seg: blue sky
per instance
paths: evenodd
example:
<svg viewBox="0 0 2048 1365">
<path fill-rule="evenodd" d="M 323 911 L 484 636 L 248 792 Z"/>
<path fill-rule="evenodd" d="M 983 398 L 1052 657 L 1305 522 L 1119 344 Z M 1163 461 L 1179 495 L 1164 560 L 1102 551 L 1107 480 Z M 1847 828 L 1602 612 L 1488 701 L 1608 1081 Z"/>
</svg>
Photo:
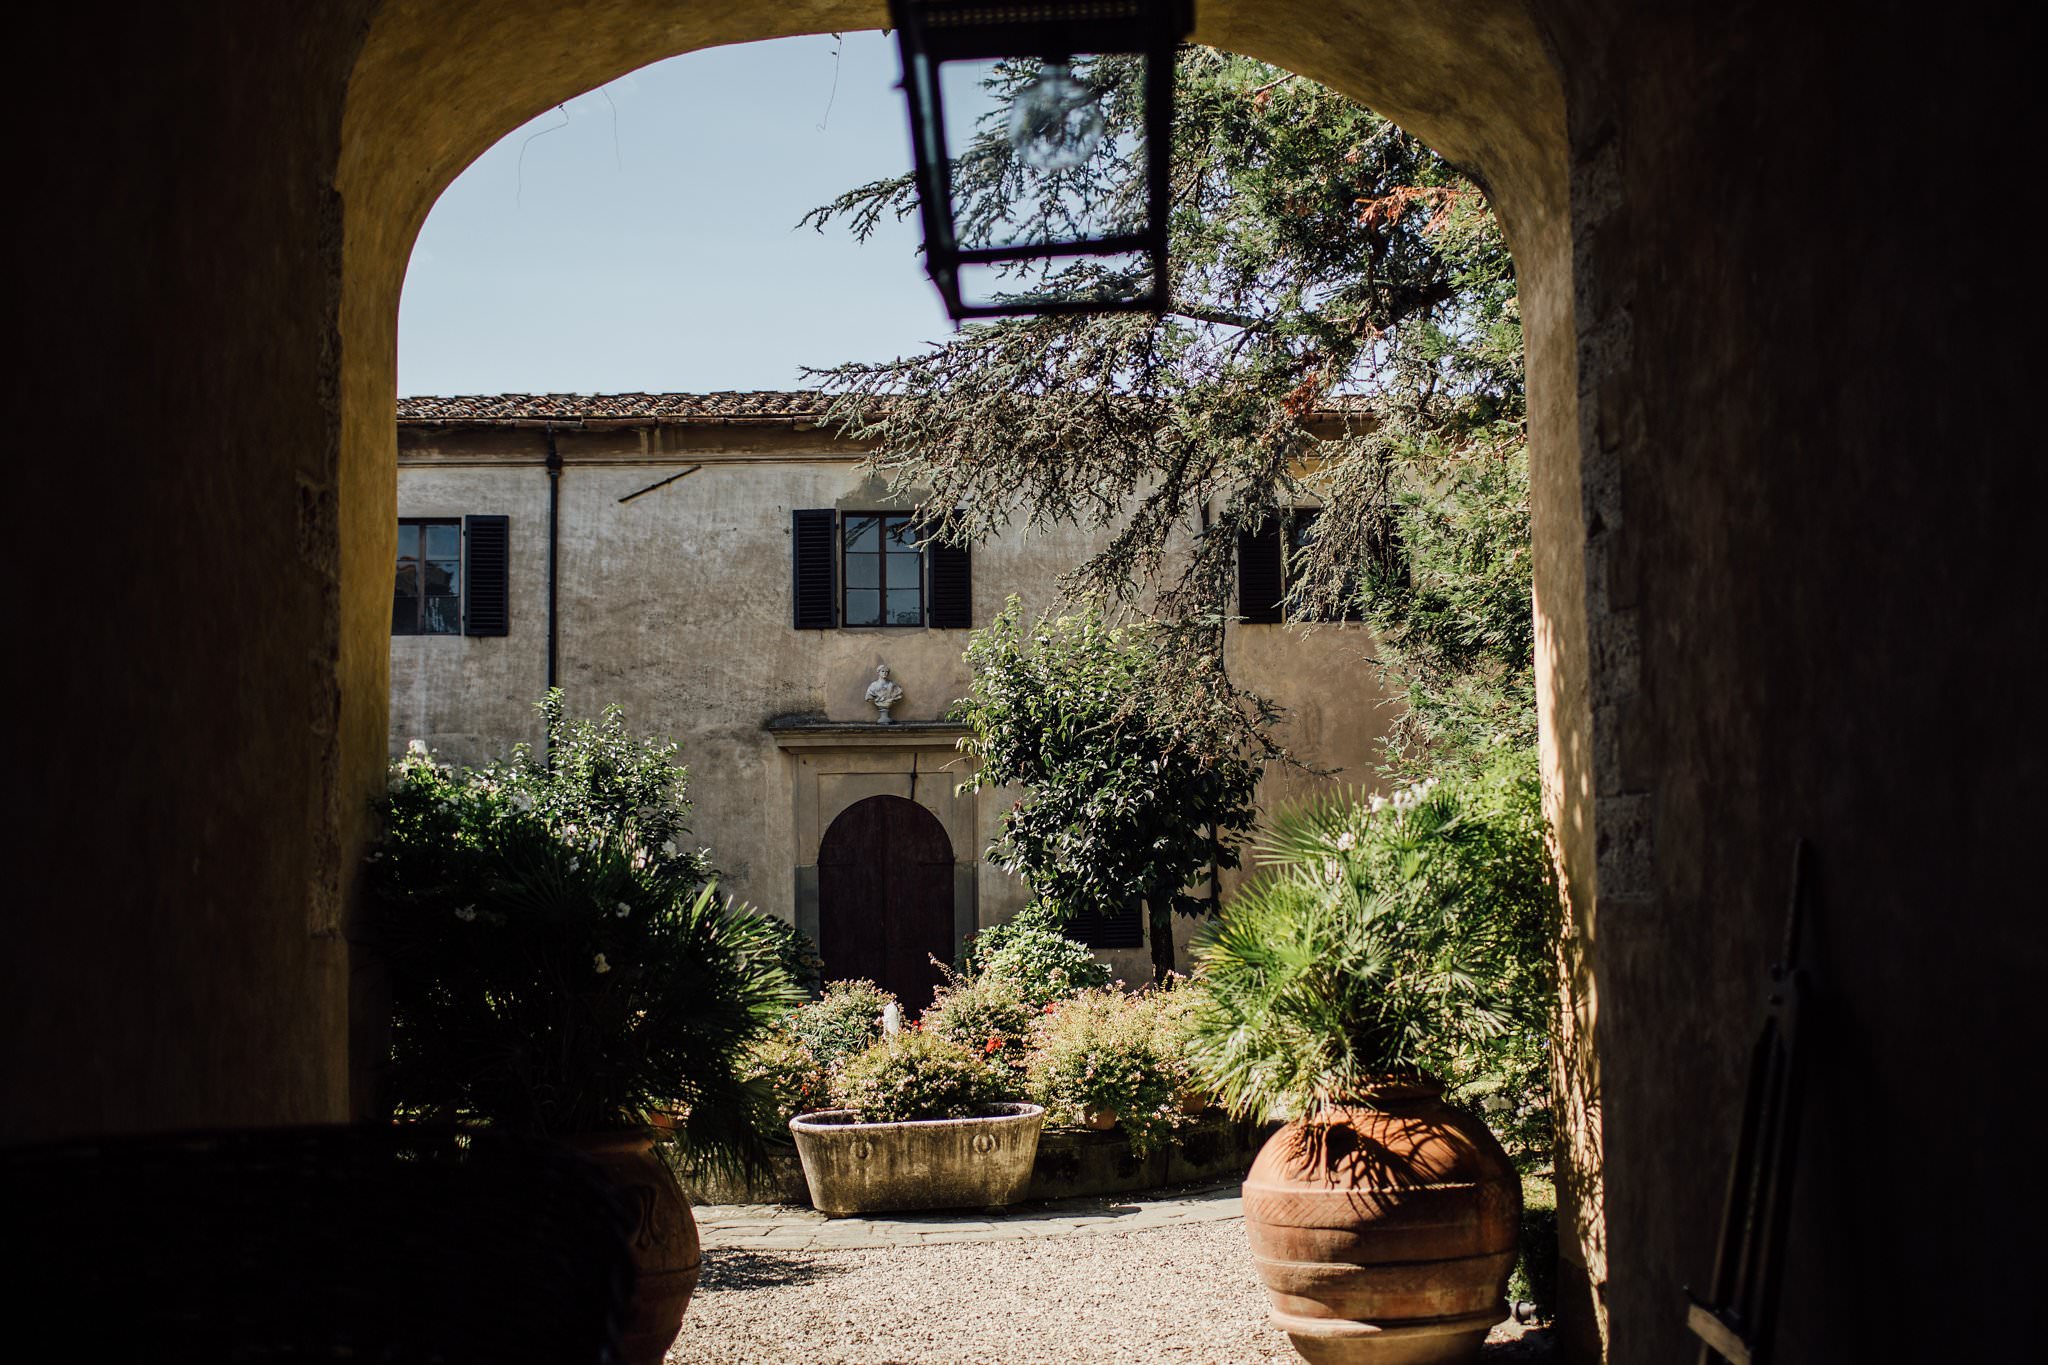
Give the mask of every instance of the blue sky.
<svg viewBox="0 0 2048 1365">
<path fill-rule="evenodd" d="M 874 31 L 709 49 L 655 64 L 568 102 L 508 136 L 459 176 L 432 210 L 415 247 L 401 304 L 398 361 L 400 394 L 785 388 L 801 385 L 798 366 L 897 356 L 952 332 L 915 255 L 920 238 L 915 219 L 886 223 L 864 246 L 836 227 L 823 234 L 794 226 L 805 211 L 860 183 L 909 169 L 908 135 L 894 43 Z"/>
</svg>

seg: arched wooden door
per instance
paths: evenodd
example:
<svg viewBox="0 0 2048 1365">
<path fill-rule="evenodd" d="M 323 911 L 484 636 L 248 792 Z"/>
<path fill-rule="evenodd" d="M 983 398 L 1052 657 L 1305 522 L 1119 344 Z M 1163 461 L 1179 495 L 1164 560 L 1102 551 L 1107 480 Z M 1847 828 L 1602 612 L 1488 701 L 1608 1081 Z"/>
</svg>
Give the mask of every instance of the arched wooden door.
<svg viewBox="0 0 2048 1365">
<path fill-rule="evenodd" d="M 953 952 L 954 870 L 951 843 L 937 818 L 915 802 L 896 796 L 878 796 L 859 801 L 839 815 L 824 834 L 818 857 L 819 945 L 827 979 L 869 978 L 897 995 L 911 1016 L 928 1004 L 941 977 L 930 957 L 949 962 Z"/>
</svg>

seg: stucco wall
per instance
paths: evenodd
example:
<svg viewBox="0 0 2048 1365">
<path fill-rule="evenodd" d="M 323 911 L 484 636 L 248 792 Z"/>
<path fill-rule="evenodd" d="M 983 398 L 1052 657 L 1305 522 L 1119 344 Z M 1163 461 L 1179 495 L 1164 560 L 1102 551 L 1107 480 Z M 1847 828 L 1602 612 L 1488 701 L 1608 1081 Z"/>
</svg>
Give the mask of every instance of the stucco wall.
<svg viewBox="0 0 2048 1365">
<path fill-rule="evenodd" d="M 797 869 L 815 863 L 819 828 L 798 818 L 801 753 L 785 751 L 765 726 L 779 717 L 871 722 L 863 694 L 877 664 L 887 662 L 906 694 L 892 714 L 898 722 L 938 721 L 969 686 L 965 631 L 868 627 L 802 632 L 791 626 L 790 515 L 795 508 L 875 510 L 906 505 L 858 467 L 863 452 L 825 432 L 777 427 L 583 426 L 564 422 L 551 435 L 560 458 L 556 675 L 575 714 L 619 703 L 636 731 L 677 739 L 693 776 L 694 828 L 739 897 L 786 919 L 798 919 Z M 532 703 L 546 686 L 547 428 L 402 426 L 397 512 L 405 518 L 501 513 L 512 518 L 512 628 L 506 637 L 392 636 L 389 748 L 395 755 L 416 738 L 450 761 L 479 762 L 540 738 Z M 1297 798 L 1336 782 L 1370 789 L 1376 745 L 1393 714 L 1367 660 L 1371 637 L 1359 627 L 1238 626 L 1231 628 L 1227 657 L 1235 676 L 1289 708 L 1281 738 L 1330 779 L 1276 765 L 1261 788 L 1262 804 Z M 1102 532 L 1066 528 L 996 537 L 973 550 L 974 622 L 984 626 L 1014 593 L 1032 613 L 1057 603 L 1057 579 L 1106 540 Z M 992 791 L 972 800 L 969 825 L 955 831 L 956 860 L 978 863 L 1012 797 Z M 978 923 L 997 923 L 1023 906 L 1027 888 L 986 863 L 976 871 Z M 920 799 L 946 818 L 938 792 L 965 779 L 964 758 L 927 752 Z M 1150 972 L 1144 951 L 1110 955 L 1131 980 Z"/>
</svg>

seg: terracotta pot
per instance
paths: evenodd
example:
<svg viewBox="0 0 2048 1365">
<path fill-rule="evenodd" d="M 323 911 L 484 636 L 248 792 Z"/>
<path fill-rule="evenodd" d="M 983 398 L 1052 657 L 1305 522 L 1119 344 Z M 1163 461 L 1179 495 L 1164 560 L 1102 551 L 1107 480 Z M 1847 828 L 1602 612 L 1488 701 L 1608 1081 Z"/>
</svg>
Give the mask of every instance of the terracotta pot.
<svg viewBox="0 0 2048 1365">
<path fill-rule="evenodd" d="M 1490 1327 L 1509 1315 L 1503 1292 L 1517 1255 L 1521 1203 L 1519 1177 L 1486 1126 L 1447 1107 L 1433 1083 L 1389 1082 L 1348 1103 L 1284 1126 L 1263 1146 L 1243 1186 L 1245 1222 L 1256 1266 L 1269 1295 L 1272 1319 L 1308 1361 L 1380 1365 L 1464 1361 L 1475 1357 Z"/>
<path fill-rule="evenodd" d="M 595 1163 L 622 1193 L 633 1218 L 631 1241 L 636 1279 L 630 1314 L 622 1332 L 625 1365 L 658 1365 L 675 1339 L 700 1275 L 701 1259 L 699 1238 L 689 1206 L 667 1164 L 654 1150 L 650 1132 L 628 1130 L 563 1138 L 564 1143 Z"/>
<path fill-rule="evenodd" d="M 1207 1094 L 1192 1090 L 1184 1090 L 1178 1096 L 1178 1107 L 1183 1115 L 1189 1117 L 1199 1117 L 1205 1114 L 1211 1106 L 1211 1099 Z"/>
<path fill-rule="evenodd" d="M 1117 1114 L 1112 1110 L 1090 1110 L 1083 1115 L 1083 1127 L 1096 1131 L 1109 1131 L 1115 1129 L 1117 1122 Z"/>
</svg>

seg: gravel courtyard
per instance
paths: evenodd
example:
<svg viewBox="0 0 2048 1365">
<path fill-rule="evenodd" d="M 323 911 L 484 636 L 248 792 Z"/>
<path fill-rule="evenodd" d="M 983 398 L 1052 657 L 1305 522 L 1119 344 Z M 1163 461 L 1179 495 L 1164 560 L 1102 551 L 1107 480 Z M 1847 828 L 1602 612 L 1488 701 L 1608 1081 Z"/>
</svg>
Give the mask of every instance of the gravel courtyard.
<svg viewBox="0 0 2048 1365">
<path fill-rule="evenodd" d="M 669 1358 L 670 1365 L 1067 1365 L 1072 1362 L 1230 1365 L 1298 1360 L 1284 1337 L 1266 1324 L 1264 1298 L 1251 1269 L 1235 1199 L 1221 1191 L 1150 1204 L 1075 1201 L 980 1221 L 936 1217 L 827 1222 L 806 1210 L 773 1215 L 764 1210 L 699 1209 L 706 1249 L 703 1278 Z M 1484 1356 L 1487 1363 L 1546 1359 L 1544 1333 L 1498 1328 Z"/>
</svg>

